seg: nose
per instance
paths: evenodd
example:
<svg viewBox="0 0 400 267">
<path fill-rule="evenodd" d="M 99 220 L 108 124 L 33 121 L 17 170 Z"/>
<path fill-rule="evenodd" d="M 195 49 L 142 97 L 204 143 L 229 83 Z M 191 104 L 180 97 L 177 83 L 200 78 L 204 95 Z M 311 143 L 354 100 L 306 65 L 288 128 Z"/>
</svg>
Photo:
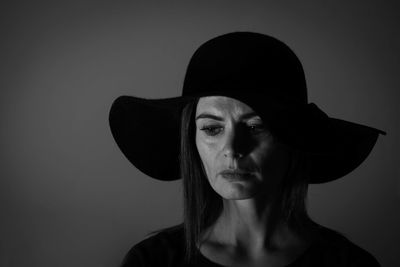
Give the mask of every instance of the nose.
<svg viewBox="0 0 400 267">
<path fill-rule="evenodd" d="M 239 159 L 243 157 L 246 152 L 246 141 L 246 137 L 244 133 L 240 128 L 241 127 L 234 127 L 236 128 L 232 128 L 226 135 L 226 138 L 225 143 L 223 149 L 223 153 L 224 157 L 234 159 Z"/>
</svg>

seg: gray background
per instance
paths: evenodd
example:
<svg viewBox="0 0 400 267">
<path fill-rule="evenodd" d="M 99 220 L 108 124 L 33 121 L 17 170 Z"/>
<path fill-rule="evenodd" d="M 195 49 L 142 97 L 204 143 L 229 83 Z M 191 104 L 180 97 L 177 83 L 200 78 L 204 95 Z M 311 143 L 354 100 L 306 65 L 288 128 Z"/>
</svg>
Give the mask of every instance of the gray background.
<svg viewBox="0 0 400 267">
<path fill-rule="evenodd" d="M 307 77 L 310 101 L 315 102 L 330 115 L 380 128 L 388 132 L 387 136 L 379 139 L 369 158 L 356 170 L 343 179 L 327 184 L 310 186 L 309 207 L 311 215 L 317 222 L 345 233 L 350 239 L 376 256 L 383 266 L 400 266 L 400 242 L 399 123 L 399 80 L 400 58 L 399 5 L 392 1 L 145 1 L 62 1 L 12 1 L 1 5 L 0 82 L 0 267 L 45 266 L 117 266 L 128 249 L 150 231 L 181 222 L 182 211 L 180 182 L 165 183 L 149 179 L 128 163 L 113 141 L 108 125 L 108 113 L 111 102 L 119 95 L 125 94 L 151 98 L 172 97 L 180 94 L 186 66 L 191 55 L 200 44 L 216 35 L 237 30 L 248 30 L 271 34 L 291 46 L 303 62 Z"/>
</svg>

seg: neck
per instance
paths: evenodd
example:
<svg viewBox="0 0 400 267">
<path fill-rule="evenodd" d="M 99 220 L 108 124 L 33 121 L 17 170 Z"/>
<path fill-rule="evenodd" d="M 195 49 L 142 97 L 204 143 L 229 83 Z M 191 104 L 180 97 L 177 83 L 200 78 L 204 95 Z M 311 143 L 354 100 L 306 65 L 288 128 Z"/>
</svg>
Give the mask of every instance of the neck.
<svg viewBox="0 0 400 267">
<path fill-rule="evenodd" d="M 280 218 L 280 214 L 275 212 L 273 208 L 272 202 L 266 202 L 265 199 L 261 201 L 254 199 L 236 200 L 229 200 L 223 199 L 223 211 L 213 226 L 209 228 L 208 234 L 210 240 L 214 243 L 238 249 L 248 251 L 245 253 L 257 253 L 261 251 L 269 251 L 283 249 L 297 241 L 299 238 L 286 222 Z"/>
</svg>

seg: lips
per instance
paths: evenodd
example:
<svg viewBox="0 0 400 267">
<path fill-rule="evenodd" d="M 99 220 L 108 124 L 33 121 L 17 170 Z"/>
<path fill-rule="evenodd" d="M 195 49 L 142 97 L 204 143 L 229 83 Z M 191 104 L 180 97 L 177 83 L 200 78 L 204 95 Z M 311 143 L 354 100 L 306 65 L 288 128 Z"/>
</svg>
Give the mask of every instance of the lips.
<svg viewBox="0 0 400 267">
<path fill-rule="evenodd" d="M 220 171 L 220 175 L 226 179 L 231 180 L 244 180 L 249 178 L 253 176 L 253 175 L 251 172 L 243 170 L 238 169 L 236 170 L 225 170 L 221 172 Z"/>
</svg>

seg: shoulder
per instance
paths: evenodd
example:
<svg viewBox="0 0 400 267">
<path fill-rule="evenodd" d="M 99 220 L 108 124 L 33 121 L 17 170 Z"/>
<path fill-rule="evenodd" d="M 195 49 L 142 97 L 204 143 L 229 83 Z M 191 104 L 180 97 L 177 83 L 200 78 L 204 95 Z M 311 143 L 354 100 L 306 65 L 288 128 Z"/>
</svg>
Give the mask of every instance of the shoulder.
<svg viewBox="0 0 400 267">
<path fill-rule="evenodd" d="M 122 267 L 128 267 L 167 266 L 181 266 L 183 261 L 184 255 L 183 251 L 184 245 L 184 240 L 183 227 L 181 224 L 160 231 L 134 245 L 129 251 L 125 257 L 121 266 Z"/>
<path fill-rule="evenodd" d="M 347 237 L 340 233 L 328 228 L 320 226 L 320 234 L 315 247 L 314 251 L 320 261 L 330 263 L 325 266 L 332 266 L 364 267 L 379 267 L 380 265 L 373 255 L 364 249 L 350 241 Z"/>
</svg>

